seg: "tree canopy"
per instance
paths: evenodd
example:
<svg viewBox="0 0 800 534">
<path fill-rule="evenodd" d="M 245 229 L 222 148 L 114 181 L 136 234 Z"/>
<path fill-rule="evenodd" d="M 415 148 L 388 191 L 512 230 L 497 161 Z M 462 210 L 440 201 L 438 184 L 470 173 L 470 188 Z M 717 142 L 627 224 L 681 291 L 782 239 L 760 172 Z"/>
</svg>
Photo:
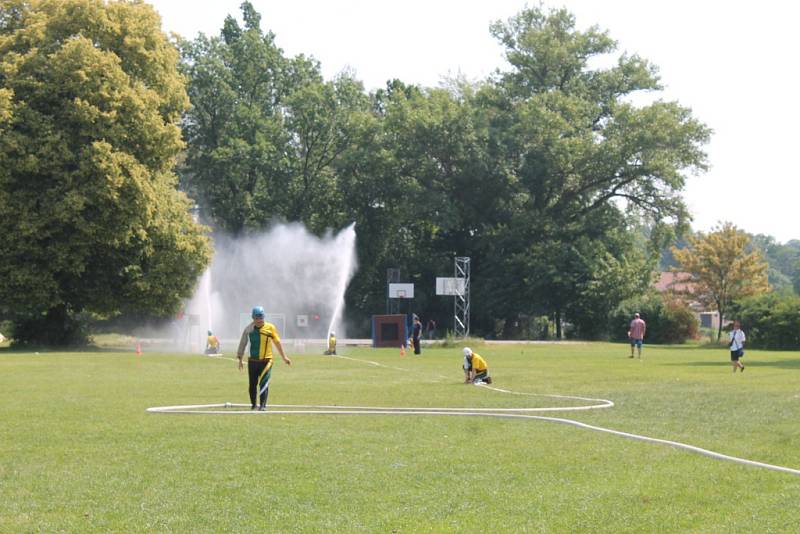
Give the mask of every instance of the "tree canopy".
<svg viewBox="0 0 800 534">
<path fill-rule="evenodd" d="M 415 307 L 440 321 L 451 316 L 452 302 L 433 297 L 434 277 L 452 273 L 454 255 L 472 257 L 472 327 L 479 334 L 499 333 L 522 316 L 546 315 L 555 319 L 558 337 L 565 320 L 583 337 L 603 337 L 610 313 L 621 300 L 646 289 L 664 244 L 685 230 L 690 219 L 681 195 L 687 175 L 705 170 L 709 129 L 678 103 L 637 97 L 662 89 L 656 67 L 641 57 L 620 52 L 609 34 L 595 27 L 579 31 L 570 12 L 533 7 L 489 28 L 504 47 L 508 67 L 477 83 L 454 78 L 439 88 L 425 88 L 390 79 L 384 88 L 368 93 L 352 73 L 344 72 L 327 81 L 314 57 L 285 55 L 250 2 L 241 4 L 241 22 L 228 15 L 217 35 L 178 40 L 179 55 L 158 28 L 158 16 L 141 2 L 0 0 L 0 133 L 0 213 L 8 239 L 1 250 L 9 260 L 0 267 L 2 301 L 29 317 L 123 310 L 168 312 L 188 293 L 208 259 L 208 242 L 187 212 L 188 199 L 177 191 L 173 167 L 179 159 L 180 186 L 197 202 L 214 229 L 236 235 L 263 229 L 277 221 L 301 222 L 317 235 L 356 222 L 359 270 L 347 293 L 348 310 L 365 330 L 369 316 L 384 307 L 387 268 L 401 269 L 403 281 L 417 283 Z"/>
<path fill-rule="evenodd" d="M 483 85 L 476 96 L 481 117 L 489 126 L 489 143 L 496 161 L 491 167 L 507 175 L 508 190 L 506 220 L 490 229 L 496 252 L 487 263 L 492 271 L 509 273 L 514 278 L 501 280 L 496 289 L 511 312 L 525 308 L 564 315 L 586 335 L 593 334 L 591 324 L 604 324 L 609 303 L 618 302 L 623 293 L 642 290 L 649 284 L 657 250 L 667 237 L 684 228 L 689 216 L 681 195 L 687 173 L 701 171 L 706 165 L 703 147 L 711 132 L 679 104 L 657 100 L 641 107 L 630 102 L 631 95 L 661 89 L 655 67 L 639 57 L 620 54 L 614 67 L 592 68 L 592 59 L 615 53 L 617 45 L 607 34 L 594 27 L 584 32 L 576 29 L 574 17 L 564 9 L 548 11 L 532 7 L 505 21 L 492 24 L 492 33 L 504 44 L 511 70 L 500 73 L 496 82 Z M 650 250 L 635 246 L 631 228 L 642 220 L 651 221 L 654 241 Z"/>
<path fill-rule="evenodd" d="M 760 251 L 769 265 L 768 273 L 770 286 L 773 290 L 793 292 L 800 295 L 800 240 L 791 240 L 784 244 L 780 244 L 771 236 L 757 235 L 752 238 L 753 247 Z"/>
<path fill-rule="evenodd" d="M 189 199 L 177 190 L 177 179 L 172 169 L 183 147 L 179 122 L 188 102 L 183 80 L 177 69 L 179 54 L 160 29 L 160 19 L 149 5 L 137 2 L 90 0 L 39 1 L 1 0 L 0 9 L 0 161 L 0 300 L 17 322 L 16 340 L 57 344 L 80 341 L 73 321 L 80 312 L 114 314 L 122 310 L 166 314 L 176 309 L 191 292 L 211 253 L 203 228 L 191 219 Z"/>
<path fill-rule="evenodd" d="M 570 321 L 583 336 L 600 336 L 615 302 L 648 286 L 662 247 L 687 227 L 689 216 L 681 195 L 688 174 L 705 170 L 708 129 L 679 104 L 655 99 L 644 105 L 634 104 L 633 96 L 661 89 L 656 67 L 641 57 L 617 52 L 617 43 L 596 27 L 581 32 L 567 10 L 525 9 L 507 21 L 493 24 L 490 31 L 505 46 L 509 69 L 477 84 L 456 79 L 439 89 L 415 87 L 394 79 L 370 95 L 347 73 L 325 82 L 316 61 L 304 56 L 286 57 L 271 32 L 264 33 L 252 4 L 242 3 L 243 26 L 228 16 L 218 37 L 201 36 L 180 45 L 192 106 L 183 120 L 189 147 L 181 179 L 205 207 L 216 227 L 235 233 L 262 228 L 275 220 L 301 221 L 315 232 L 357 221 L 360 270 L 348 293 L 348 309 L 367 316 L 383 305 L 386 268 L 401 268 L 405 280 L 430 286 L 417 291 L 417 304 L 428 312 L 447 308 L 431 298 L 434 277 L 452 272 L 453 255 L 473 258 L 473 326 L 485 334 L 523 314 L 545 314 Z M 649 247 L 633 234 L 644 223 L 651 229 Z M 597 57 L 617 57 L 612 67 L 595 67 Z"/>
</svg>

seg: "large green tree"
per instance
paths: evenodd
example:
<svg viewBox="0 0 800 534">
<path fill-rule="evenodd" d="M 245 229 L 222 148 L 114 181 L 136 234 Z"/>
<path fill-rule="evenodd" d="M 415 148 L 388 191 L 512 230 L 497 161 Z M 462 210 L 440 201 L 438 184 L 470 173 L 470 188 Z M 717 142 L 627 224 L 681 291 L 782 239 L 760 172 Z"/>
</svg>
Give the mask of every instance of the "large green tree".
<svg viewBox="0 0 800 534">
<path fill-rule="evenodd" d="M 188 101 L 178 69 L 178 52 L 161 31 L 159 17 L 149 5 L 139 2 L 89 0 L 1 0 L 0 9 L 0 161 L 0 299 L 17 320 L 17 340 L 58 344 L 80 341 L 75 319 L 82 311 L 112 314 L 122 311 L 168 314 L 190 293 L 209 258 L 209 243 L 203 228 L 192 220 L 188 198 L 177 190 L 177 179 L 172 170 L 183 144 L 178 123 Z"/>
<path fill-rule="evenodd" d="M 192 105 L 184 118 L 184 131 L 188 143 L 185 166 L 182 170 L 182 182 L 199 198 L 209 217 L 217 226 L 235 233 L 263 224 L 264 214 L 258 208 L 259 204 L 272 203 L 271 210 L 265 215 L 280 214 L 286 200 L 281 196 L 287 185 L 288 166 L 286 150 L 289 140 L 282 113 L 292 79 L 305 76 L 314 68 L 301 58 L 294 67 L 275 44 L 273 33 L 263 34 L 259 26 L 260 16 L 247 1 L 243 6 L 245 24 L 244 29 L 229 15 L 218 38 L 199 35 L 194 41 L 181 41 L 182 68 L 187 78 L 187 88 Z"/>
<path fill-rule="evenodd" d="M 397 229 L 389 237 L 390 259 L 406 273 L 405 281 L 415 282 L 415 306 L 417 310 L 438 318 L 445 324 L 451 325 L 453 300 L 434 296 L 434 284 L 436 276 L 453 276 L 453 256 L 471 256 L 474 265 L 480 264 L 484 248 L 483 238 L 488 222 L 504 219 L 506 211 L 503 204 L 508 189 L 503 176 L 486 168 L 491 159 L 487 157 L 486 126 L 476 122 L 472 96 L 474 89 L 470 85 L 459 82 L 446 89 L 422 89 L 394 81 L 375 95 L 382 127 L 382 152 L 389 162 L 384 174 L 377 176 L 379 182 L 395 185 L 383 211 L 392 210 L 394 215 L 388 225 Z M 479 296 L 483 285 L 472 286 Z M 490 306 L 481 306 L 481 310 L 490 311 Z M 486 194 L 475 194 L 483 189 Z"/>
<path fill-rule="evenodd" d="M 583 314 L 598 316 L 598 311 L 586 309 L 591 301 L 609 311 L 619 300 L 611 280 L 636 280 L 639 290 L 646 282 L 660 243 L 653 243 L 648 265 L 643 263 L 632 235 L 627 243 L 617 237 L 635 219 L 649 221 L 661 241 L 670 235 L 666 228 L 682 229 L 689 217 L 681 195 L 687 174 L 706 168 L 702 147 L 711 132 L 694 118 L 689 110 L 673 102 L 655 101 L 637 106 L 632 96 L 661 89 L 656 68 L 641 57 L 619 54 L 613 67 L 595 67 L 597 57 L 615 55 L 618 44 L 596 26 L 584 31 L 576 30 L 574 17 L 564 9 L 545 11 L 541 8 L 528 8 L 505 22 L 495 22 L 491 30 L 504 46 L 511 69 L 498 74 L 497 82 L 483 87 L 476 98 L 492 133 L 488 142 L 499 162 L 489 168 L 500 169 L 512 177 L 513 189 L 508 198 L 509 223 L 494 230 L 497 249 L 515 252 L 492 255 L 491 270 L 522 275 L 532 283 L 523 285 L 507 303 L 543 306 L 559 318 L 563 311 L 572 323 L 585 323 Z M 501 279 L 500 289 L 512 287 L 510 279 Z"/>
<path fill-rule="evenodd" d="M 215 226 L 235 234 L 264 227 L 274 220 L 302 221 L 316 234 L 338 224 L 343 217 L 335 167 L 345 151 L 353 146 L 364 130 L 369 130 L 370 101 L 361 84 L 345 72 L 332 81 L 323 80 L 318 62 L 305 56 L 287 57 L 275 43 L 275 35 L 261 30 L 261 18 L 249 1 L 242 4 L 243 26 L 228 15 L 218 37 L 199 36 L 194 40 L 182 42 L 183 68 L 188 80 L 188 89 L 192 104 L 185 118 L 185 132 L 189 143 L 183 176 L 187 187 L 197 193 Z"/>
</svg>

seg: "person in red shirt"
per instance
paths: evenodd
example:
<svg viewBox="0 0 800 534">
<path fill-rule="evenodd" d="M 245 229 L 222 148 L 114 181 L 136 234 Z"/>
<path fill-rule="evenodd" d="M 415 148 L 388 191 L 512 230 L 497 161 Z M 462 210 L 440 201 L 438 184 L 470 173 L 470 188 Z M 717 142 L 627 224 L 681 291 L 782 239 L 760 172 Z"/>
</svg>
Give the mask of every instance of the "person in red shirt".
<svg viewBox="0 0 800 534">
<path fill-rule="evenodd" d="M 646 329 L 646 323 L 640 318 L 640 314 L 637 312 L 629 327 L 628 336 L 630 340 L 631 350 L 630 358 L 634 358 L 634 347 L 638 348 L 638 357 L 641 358 L 643 341 Z"/>
</svg>

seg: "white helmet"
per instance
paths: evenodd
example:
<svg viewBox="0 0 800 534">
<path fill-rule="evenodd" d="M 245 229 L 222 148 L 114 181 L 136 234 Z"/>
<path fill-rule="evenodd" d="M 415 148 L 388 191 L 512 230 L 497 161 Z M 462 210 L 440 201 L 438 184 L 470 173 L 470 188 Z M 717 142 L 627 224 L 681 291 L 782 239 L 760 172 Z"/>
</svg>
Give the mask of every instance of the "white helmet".
<svg viewBox="0 0 800 534">
<path fill-rule="evenodd" d="M 331 331 L 330 334 L 331 336 L 335 336 L 335 332 L 333 331 Z"/>
<path fill-rule="evenodd" d="M 472 350 L 468 347 L 466 347 L 463 349 L 463 353 L 466 358 L 472 354 Z"/>
</svg>

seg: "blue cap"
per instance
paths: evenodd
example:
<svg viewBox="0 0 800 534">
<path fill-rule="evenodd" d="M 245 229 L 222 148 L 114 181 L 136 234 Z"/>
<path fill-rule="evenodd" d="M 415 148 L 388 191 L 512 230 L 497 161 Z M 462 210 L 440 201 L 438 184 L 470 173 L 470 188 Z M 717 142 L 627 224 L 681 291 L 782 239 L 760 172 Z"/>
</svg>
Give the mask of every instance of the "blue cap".
<svg viewBox="0 0 800 534">
<path fill-rule="evenodd" d="M 262 318 L 265 316 L 265 312 L 263 307 L 261 306 L 257 306 L 252 309 L 252 311 L 251 315 L 254 319 L 259 317 Z"/>
</svg>

